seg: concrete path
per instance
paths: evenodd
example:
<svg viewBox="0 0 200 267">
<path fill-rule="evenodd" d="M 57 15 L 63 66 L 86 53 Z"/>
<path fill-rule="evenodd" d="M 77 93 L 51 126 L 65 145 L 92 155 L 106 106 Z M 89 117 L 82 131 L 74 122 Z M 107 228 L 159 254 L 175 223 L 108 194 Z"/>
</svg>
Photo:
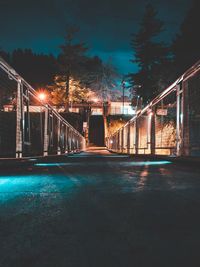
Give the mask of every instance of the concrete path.
<svg viewBox="0 0 200 267">
<path fill-rule="evenodd" d="M 23 267 L 41 266 L 60 267 L 152 267 L 181 267 L 185 266 L 193 267 L 200 266 L 200 258 L 199 254 L 200 242 L 200 171 L 163 160 L 134 160 L 124 155 L 111 154 L 103 148 L 91 148 L 87 152 L 66 157 L 55 157 L 50 159 L 30 160 L 28 164 L 15 169 L 0 170 L 0 266 Z"/>
</svg>

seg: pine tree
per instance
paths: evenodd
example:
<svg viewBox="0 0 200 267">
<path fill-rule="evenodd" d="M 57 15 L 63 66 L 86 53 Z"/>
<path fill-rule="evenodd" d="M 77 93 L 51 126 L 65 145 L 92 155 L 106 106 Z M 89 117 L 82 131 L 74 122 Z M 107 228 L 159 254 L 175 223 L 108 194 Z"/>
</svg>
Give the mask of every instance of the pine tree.
<svg viewBox="0 0 200 267">
<path fill-rule="evenodd" d="M 68 100 L 69 98 L 70 77 L 71 78 L 76 79 L 80 79 L 80 74 L 82 70 L 82 66 L 84 61 L 85 61 L 85 54 L 87 50 L 87 48 L 84 43 L 78 42 L 75 41 L 75 37 L 79 30 L 77 27 L 73 27 L 71 26 L 67 28 L 67 34 L 66 32 L 65 42 L 61 47 L 61 53 L 58 58 L 59 63 L 62 76 L 63 74 L 66 78 L 66 96 Z M 68 105 L 66 105 L 66 110 L 68 109 Z"/>
<path fill-rule="evenodd" d="M 173 44 L 173 48 L 175 64 L 177 69 L 177 74 L 179 75 L 185 71 L 200 59 L 200 40 L 199 35 L 200 17 L 199 13 L 200 9 L 200 1 L 198 0 L 193 0 L 192 5 L 188 13 L 181 26 L 180 32 L 177 36 Z"/>
<path fill-rule="evenodd" d="M 140 91 L 138 92 L 143 98 L 145 102 L 149 100 L 155 96 L 159 91 L 163 90 L 166 85 L 163 72 L 164 68 L 164 65 L 168 64 L 168 55 L 169 51 L 163 42 L 158 41 L 159 34 L 163 31 L 163 22 L 157 18 L 157 13 L 152 5 L 148 4 L 146 7 L 144 16 L 140 25 L 140 29 L 137 33 L 133 35 L 131 42 L 131 46 L 134 52 L 134 59 L 130 61 L 138 64 L 139 70 L 137 73 L 129 74 L 132 86 L 136 85 L 140 85 Z"/>
</svg>

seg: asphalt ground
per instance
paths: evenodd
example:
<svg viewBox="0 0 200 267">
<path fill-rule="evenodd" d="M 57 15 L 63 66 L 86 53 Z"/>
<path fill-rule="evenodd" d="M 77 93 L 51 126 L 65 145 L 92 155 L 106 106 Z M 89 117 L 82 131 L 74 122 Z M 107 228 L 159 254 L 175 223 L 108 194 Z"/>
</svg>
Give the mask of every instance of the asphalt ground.
<svg viewBox="0 0 200 267">
<path fill-rule="evenodd" d="M 20 164 L 2 164 L 0 171 L 0 266 L 7 267 L 41 266 L 60 267 L 141 267 L 145 266 L 172 267 L 200 267 L 200 172 L 198 168 L 164 159 L 133 158 L 125 155 L 112 154 L 102 148 L 94 148 L 84 153 L 67 156 L 22 160 Z"/>
</svg>

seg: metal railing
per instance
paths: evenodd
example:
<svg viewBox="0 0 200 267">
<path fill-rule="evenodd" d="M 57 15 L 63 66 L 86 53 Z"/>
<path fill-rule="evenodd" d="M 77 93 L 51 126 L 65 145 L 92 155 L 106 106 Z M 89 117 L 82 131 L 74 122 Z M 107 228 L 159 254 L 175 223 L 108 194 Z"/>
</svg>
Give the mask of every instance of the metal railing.
<svg viewBox="0 0 200 267">
<path fill-rule="evenodd" d="M 84 150 L 85 146 L 85 138 L 73 127 L 50 105 L 39 98 L 37 93 L 20 75 L 1 58 L 0 59 L 0 157 L 12 157 L 14 156 L 18 158 L 29 156 L 41 155 L 45 156 L 49 154 L 57 154 L 66 153 Z M 37 111 L 33 113 L 34 106 L 37 106 Z M 40 112 L 38 112 L 38 104 L 40 107 Z M 7 105 L 9 101 L 12 105 Z"/>
<path fill-rule="evenodd" d="M 136 154 L 166 155 L 183 156 L 200 156 L 200 75 L 200 61 L 199 61 L 193 66 L 174 82 L 174 83 L 161 93 L 146 106 L 142 110 L 138 110 L 135 116 L 116 132 L 107 138 L 107 147 L 112 151 L 121 153 Z"/>
</svg>

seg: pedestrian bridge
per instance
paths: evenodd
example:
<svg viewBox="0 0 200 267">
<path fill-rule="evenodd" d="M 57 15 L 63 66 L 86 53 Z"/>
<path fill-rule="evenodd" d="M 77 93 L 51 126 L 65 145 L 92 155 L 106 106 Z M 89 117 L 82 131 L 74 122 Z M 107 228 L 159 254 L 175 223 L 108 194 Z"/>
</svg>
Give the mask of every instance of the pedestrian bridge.
<svg viewBox="0 0 200 267">
<path fill-rule="evenodd" d="M 90 122 L 89 140 L 101 146 L 105 144 L 110 151 L 125 154 L 140 154 L 157 155 L 180 156 L 200 156 L 200 105 L 200 60 L 182 75 L 177 80 L 142 109 L 137 108 L 136 113 L 132 119 L 114 133 L 109 133 L 109 128 L 104 117 L 98 119 L 98 124 L 93 118 Z M 59 113 L 47 102 L 38 97 L 38 93 L 12 68 L 0 57 L 0 92 L 3 92 L 0 103 L 0 157 L 14 157 L 19 158 L 23 157 L 68 154 L 85 150 L 86 146 L 86 140 L 82 134 L 78 131 Z M 8 98 L 9 95 L 14 108 L 10 111 L 6 112 L 2 107 Z M 34 106 L 37 106 L 37 112 L 33 112 Z M 38 113 L 38 105 L 40 109 Z"/>
</svg>

